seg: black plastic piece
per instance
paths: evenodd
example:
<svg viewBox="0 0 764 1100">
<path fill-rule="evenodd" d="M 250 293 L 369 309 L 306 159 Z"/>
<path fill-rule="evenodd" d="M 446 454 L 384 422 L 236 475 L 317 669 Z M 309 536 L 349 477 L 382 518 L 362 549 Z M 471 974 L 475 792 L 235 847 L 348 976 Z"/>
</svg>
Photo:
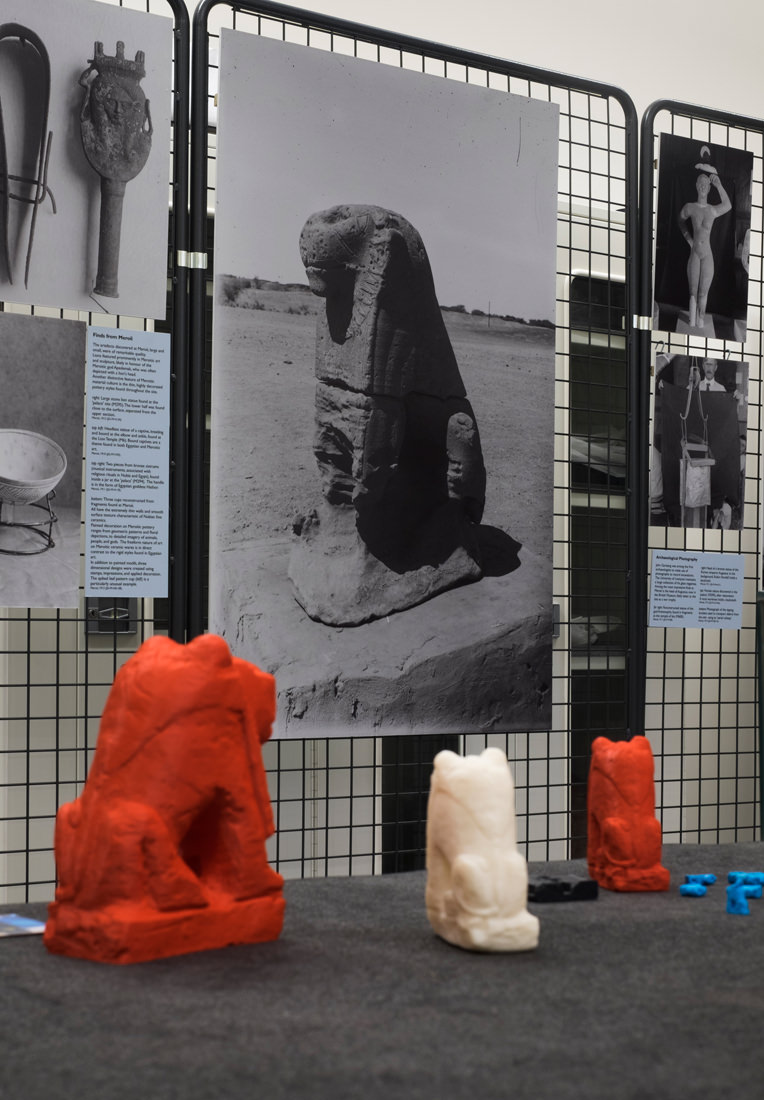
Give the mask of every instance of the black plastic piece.
<svg viewBox="0 0 764 1100">
<path fill-rule="evenodd" d="M 529 878 L 528 895 L 528 902 L 551 903 L 573 901 L 596 900 L 598 896 L 598 884 L 595 880 L 573 875 L 562 878 L 541 875 Z"/>
</svg>

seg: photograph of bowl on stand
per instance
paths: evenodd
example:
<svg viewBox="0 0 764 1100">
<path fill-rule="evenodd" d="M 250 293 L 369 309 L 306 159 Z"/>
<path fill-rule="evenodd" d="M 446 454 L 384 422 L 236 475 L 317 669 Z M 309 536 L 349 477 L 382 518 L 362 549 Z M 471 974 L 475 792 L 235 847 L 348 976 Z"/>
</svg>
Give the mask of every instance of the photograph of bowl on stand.
<svg viewBox="0 0 764 1100">
<path fill-rule="evenodd" d="M 38 433 L 24 430 L 2 429 L 0 433 L 0 554 L 29 555 L 42 553 L 56 546 L 51 532 L 58 518 L 51 507 L 56 488 L 66 471 L 67 461 L 64 451 L 55 441 Z M 10 531 L 15 532 L 17 537 L 9 539 L 6 534 Z"/>
<path fill-rule="evenodd" d="M 79 600 L 85 359 L 86 355 L 86 326 L 83 322 L 5 312 L 0 314 L 0 378 L 4 398 L 0 404 L 0 608 L 76 608 Z"/>
</svg>

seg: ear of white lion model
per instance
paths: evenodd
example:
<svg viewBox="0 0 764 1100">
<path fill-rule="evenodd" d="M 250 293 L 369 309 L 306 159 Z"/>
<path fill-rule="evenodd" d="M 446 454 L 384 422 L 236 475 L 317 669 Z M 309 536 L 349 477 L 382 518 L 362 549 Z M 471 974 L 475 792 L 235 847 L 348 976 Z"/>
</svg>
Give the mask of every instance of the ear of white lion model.
<svg viewBox="0 0 764 1100">
<path fill-rule="evenodd" d="M 436 755 L 431 779 L 427 824 L 427 872 L 426 903 L 428 918 L 435 932 L 449 943 L 471 950 L 494 952 L 531 950 L 538 945 L 539 920 L 526 910 L 528 877 L 526 860 L 517 849 L 514 783 L 508 761 L 499 748 L 487 748 L 481 755 L 462 757 L 446 749 Z"/>
</svg>

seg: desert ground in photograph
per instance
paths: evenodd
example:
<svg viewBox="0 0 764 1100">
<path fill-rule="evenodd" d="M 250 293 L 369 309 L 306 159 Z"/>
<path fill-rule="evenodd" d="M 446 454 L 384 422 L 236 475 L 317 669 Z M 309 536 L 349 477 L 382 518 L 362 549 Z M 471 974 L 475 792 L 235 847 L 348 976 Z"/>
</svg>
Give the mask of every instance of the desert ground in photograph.
<svg viewBox="0 0 764 1100">
<path fill-rule="evenodd" d="M 553 329 L 449 308 L 443 315 L 480 433 L 487 474 L 486 505 L 482 523 L 488 542 L 501 531 L 517 544 L 518 566 L 508 573 L 487 563 L 482 580 L 445 592 L 419 606 L 358 627 L 332 627 L 311 620 L 295 600 L 287 572 L 294 520 L 317 506 L 321 492 L 313 451 L 315 322 L 323 303 L 306 288 L 266 283 L 232 290 L 230 278 L 220 277 L 214 324 L 210 577 L 210 629 L 224 635 L 235 653 L 276 675 L 279 704 L 274 735 L 290 737 L 548 728 L 551 708 L 553 369 Z"/>
</svg>

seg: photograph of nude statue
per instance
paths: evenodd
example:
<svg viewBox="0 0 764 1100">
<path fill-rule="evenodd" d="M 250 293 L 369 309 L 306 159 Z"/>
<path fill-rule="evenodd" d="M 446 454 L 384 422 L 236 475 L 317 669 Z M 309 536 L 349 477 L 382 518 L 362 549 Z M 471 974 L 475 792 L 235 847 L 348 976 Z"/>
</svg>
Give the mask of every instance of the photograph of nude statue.
<svg viewBox="0 0 764 1100">
<path fill-rule="evenodd" d="M 746 339 L 753 153 L 674 135 L 660 134 L 654 292 L 654 327 L 660 330 L 742 342 Z"/>
<path fill-rule="evenodd" d="M 209 626 L 239 655 L 275 675 L 278 697 L 275 737 L 309 737 L 548 729 L 551 721 L 553 416 L 558 117 L 556 105 L 232 30 L 221 39 L 213 333 Z"/>
<path fill-rule="evenodd" d="M 698 356 L 661 354 L 657 356 L 650 485 L 651 526 L 739 530 L 743 527 L 747 445 L 748 363 Z"/>
</svg>

